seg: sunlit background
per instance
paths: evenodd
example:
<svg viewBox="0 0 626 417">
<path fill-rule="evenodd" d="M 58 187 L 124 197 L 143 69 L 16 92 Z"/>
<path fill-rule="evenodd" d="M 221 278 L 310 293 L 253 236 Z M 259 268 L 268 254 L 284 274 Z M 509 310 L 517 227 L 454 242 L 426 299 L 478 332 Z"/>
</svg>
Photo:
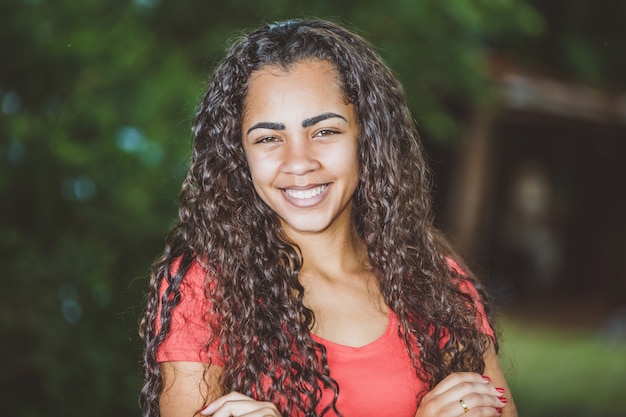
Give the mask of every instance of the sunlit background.
<svg viewBox="0 0 626 417">
<path fill-rule="evenodd" d="M 164 237 L 177 214 L 177 196 L 190 150 L 190 122 L 211 69 L 235 36 L 262 23 L 294 17 L 324 17 L 345 23 L 371 41 L 403 82 L 438 182 L 434 193 L 438 222 L 488 285 L 498 307 L 502 360 L 522 417 L 626 416 L 626 189 L 626 2 L 619 0 L 385 0 L 322 0 L 313 2 L 280 0 L 1 0 L 0 5 L 0 307 L 0 416 L 138 416 L 139 362 L 141 343 L 136 333 L 150 264 L 162 249 Z"/>
</svg>

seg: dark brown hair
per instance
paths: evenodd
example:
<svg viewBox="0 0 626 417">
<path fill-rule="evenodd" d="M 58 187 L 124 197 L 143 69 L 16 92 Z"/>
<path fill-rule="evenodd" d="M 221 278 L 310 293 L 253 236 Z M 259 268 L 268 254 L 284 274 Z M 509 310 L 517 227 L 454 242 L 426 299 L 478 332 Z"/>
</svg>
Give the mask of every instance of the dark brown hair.
<svg viewBox="0 0 626 417">
<path fill-rule="evenodd" d="M 471 299 L 457 288 L 459 279 L 475 280 L 468 276 L 462 277 L 449 268 L 450 251 L 441 243 L 431 215 L 430 176 L 416 129 L 398 80 L 366 41 L 336 24 L 319 20 L 293 20 L 264 26 L 237 41 L 214 72 L 193 124 L 194 146 L 190 168 L 181 190 L 179 220 L 168 237 L 165 249 L 153 268 L 145 315 L 140 328 L 146 345 L 143 363 L 145 378 L 141 401 L 145 416 L 159 416 L 158 401 L 163 385 L 155 352 L 169 331 L 171 315 L 180 298 L 179 286 L 192 262 L 199 262 L 208 270 L 206 290 L 214 315 L 219 311 L 219 328 L 213 323 L 213 334 L 224 361 L 221 383 L 225 393 L 234 390 L 276 404 L 284 415 L 302 414 L 313 417 L 324 387 L 335 391 L 335 400 L 325 411 L 335 407 L 338 386 L 329 373 L 324 347 L 311 339 L 310 330 L 315 318 L 312 311 L 302 304 L 304 290 L 297 278 L 303 260 L 296 246 L 287 239 L 275 214 L 255 193 L 241 143 L 241 119 L 250 75 L 269 64 L 287 69 L 294 63 L 312 60 L 328 61 L 336 68 L 347 100 L 356 107 L 360 129 L 359 146 L 360 180 L 353 199 L 354 222 L 367 248 L 368 260 L 378 276 L 381 291 L 387 305 L 398 315 L 401 325 L 400 332 L 419 377 L 431 388 L 452 371 L 484 371 L 483 355 L 490 341 L 476 328 L 477 311 Z M 161 301 L 158 290 L 163 279 L 170 284 Z M 160 333 L 155 330 L 159 304 L 162 304 Z M 183 260 L 174 274 L 171 266 L 176 259 Z"/>
</svg>

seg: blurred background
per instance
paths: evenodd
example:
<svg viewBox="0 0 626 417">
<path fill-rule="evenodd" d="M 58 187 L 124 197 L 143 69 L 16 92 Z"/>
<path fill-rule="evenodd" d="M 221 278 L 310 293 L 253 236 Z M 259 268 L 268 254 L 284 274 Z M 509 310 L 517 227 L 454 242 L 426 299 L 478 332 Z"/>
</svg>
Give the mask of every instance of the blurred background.
<svg viewBox="0 0 626 417">
<path fill-rule="evenodd" d="M 373 43 L 403 82 L 436 176 L 435 202 L 438 222 L 490 288 L 498 309 L 502 361 L 522 417 L 626 416 L 623 397 L 626 387 L 626 133 L 626 2 L 619 0 L 457 0 L 352 0 L 336 1 L 242 0 L 218 1 L 202 0 L 1 0 L 0 5 L 0 267 L 0 387 L 3 416 L 138 416 L 141 342 L 137 333 L 149 268 L 177 214 L 177 197 L 190 151 L 190 123 L 210 71 L 234 36 L 266 22 L 301 16 L 331 18 L 352 27 Z"/>
</svg>

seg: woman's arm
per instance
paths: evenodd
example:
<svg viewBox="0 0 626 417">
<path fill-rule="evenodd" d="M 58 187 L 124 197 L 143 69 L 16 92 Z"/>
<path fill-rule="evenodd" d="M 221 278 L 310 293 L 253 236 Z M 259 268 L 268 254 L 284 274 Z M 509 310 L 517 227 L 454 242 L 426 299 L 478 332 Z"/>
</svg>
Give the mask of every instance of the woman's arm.
<svg viewBox="0 0 626 417">
<path fill-rule="evenodd" d="M 485 366 L 485 373 L 491 380 L 491 384 L 496 387 L 500 387 L 504 389 L 503 397 L 507 399 L 507 405 L 503 409 L 502 417 L 516 417 L 518 416 L 511 392 L 509 388 L 502 370 L 494 347 L 492 344 L 484 356 Z"/>
<path fill-rule="evenodd" d="M 484 375 L 465 372 L 454 373 L 443 379 L 435 388 L 423 397 L 415 417 L 473 417 L 477 416 L 506 417 L 518 417 L 509 389 L 498 361 L 494 347 L 490 346 L 484 356 L 485 364 L 485 370 Z"/>
<path fill-rule="evenodd" d="M 281 417 L 280 413 L 275 405 L 269 402 L 264 402 L 258 401 L 237 392 L 232 392 L 219 398 L 211 403 L 201 411 L 201 415 L 208 415 L 214 417 L 237 417 L 241 416 L 252 417 Z"/>
<path fill-rule="evenodd" d="M 164 362 L 160 364 L 163 378 L 163 391 L 160 397 L 160 407 L 161 417 L 185 417 L 200 416 L 199 411 L 209 403 L 222 395 L 219 383 L 219 378 L 222 371 L 221 367 L 206 364 L 198 362 Z"/>
<path fill-rule="evenodd" d="M 224 395 L 220 389 L 219 380 L 222 371 L 221 367 L 209 365 L 198 362 L 163 362 L 161 366 L 164 385 L 164 389 L 160 397 L 160 409 L 161 417 L 195 417 L 203 415 L 211 415 L 216 417 L 245 415 L 252 417 L 281 417 L 275 405 L 268 402 L 260 402 L 238 393 L 234 392 Z"/>
</svg>

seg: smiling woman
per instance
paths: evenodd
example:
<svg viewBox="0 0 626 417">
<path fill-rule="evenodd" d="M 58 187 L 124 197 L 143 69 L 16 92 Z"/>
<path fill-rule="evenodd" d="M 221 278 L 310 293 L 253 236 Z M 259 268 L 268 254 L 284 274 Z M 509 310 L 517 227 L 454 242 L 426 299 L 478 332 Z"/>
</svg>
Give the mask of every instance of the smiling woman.
<svg viewBox="0 0 626 417">
<path fill-rule="evenodd" d="M 145 416 L 361 416 L 443 417 L 517 415 L 496 355 L 497 342 L 488 318 L 489 306 L 480 284 L 461 263 L 433 226 L 430 208 L 429 177 L 416 129 L 398 81 L 363 39 L 331 22 L 294 20 L 265 26 L 238 40 L 216 70 L 194 121 L 194 154 L 182 189 L 179 221 L 168 237 L 165 251 L 154 265 L 146 311 L 140 330 L 145 341 L 143 405 Z"/>
<path fill-rule="evenodd" d="M 357 185 L 359 176 L 357 151 L 358 139 L 357 116 L 353 105 L 345 102 L 336 69 L 329 63 L 324 61 L 303 61 L 292 65 L 286 69 L 269 67 L 261 69 L 251 77 L 244 106 L 243 131 L 247 132 L 242 141 L 255 190 L 261 198 L 279 217 L 285 233 L 297 243 L 299 232 L 321 232 L 330 227 L 343 228 L 351 224 L 351 200 Z"/>
</svg>

